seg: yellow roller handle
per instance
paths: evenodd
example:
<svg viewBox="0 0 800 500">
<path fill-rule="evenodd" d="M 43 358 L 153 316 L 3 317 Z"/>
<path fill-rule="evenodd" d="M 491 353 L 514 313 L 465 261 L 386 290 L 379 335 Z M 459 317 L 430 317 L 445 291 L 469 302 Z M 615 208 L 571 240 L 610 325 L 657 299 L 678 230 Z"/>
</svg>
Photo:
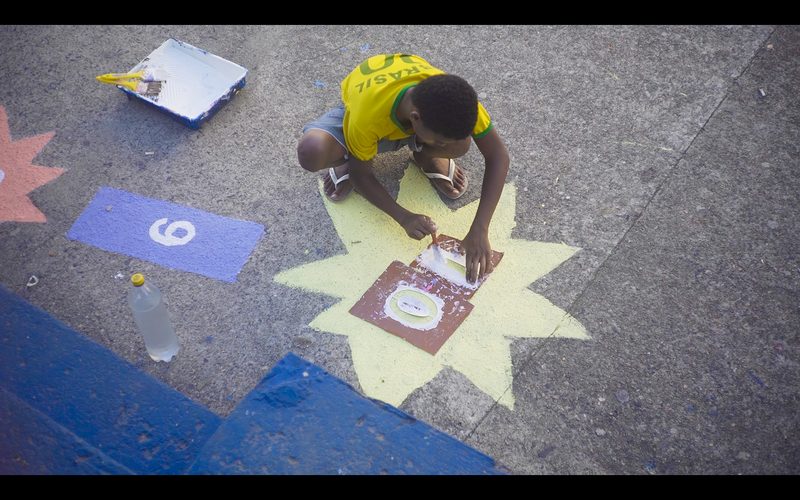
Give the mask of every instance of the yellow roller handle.
<svg viewBox="0 0 800 500">
<path fill-rule="evenodd" d="M 117 84 L 122 85 L 121 81 L 139 80 L 143 80 L 145 76 L 145 70 L 140 71 L 135 73 L 109 73 L 97 76 L 96 80 L 102 83 L 111 84 Z"/>
</svg>

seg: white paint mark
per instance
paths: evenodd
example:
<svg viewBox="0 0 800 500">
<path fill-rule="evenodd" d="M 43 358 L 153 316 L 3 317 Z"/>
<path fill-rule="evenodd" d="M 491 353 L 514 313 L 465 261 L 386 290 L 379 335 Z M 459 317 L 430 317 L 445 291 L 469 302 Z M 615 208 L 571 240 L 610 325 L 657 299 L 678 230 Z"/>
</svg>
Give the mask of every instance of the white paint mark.
<svg viewBox="0 0 800 500">
<path fill-rule="evenodd" d="M 34 275 L 32 275 L 29 279 L 27 283 L 26 282 L 26 287 L 32 287 L 37 285 L 39 281 L 39 279 Z"/>
<path fill-rule="evenodd" d="M 118 280 L 124 278 L 124 275 L 122 273 L 118 273 L 113 277 Z"/>
<path fill-rule="evenodd" d="M 384 313 L 389 317 L 409 328 L 425 331 L 435 328 L 442 319 L 444 303 L 441 298 L 409 285 L 401 281 L 396 290 L 389 295 L 384 304 Z M 404 307 L 414 310 L 414 313 L 408 312 Z M 402 313 L 409 314 L 410 318 Z"/>
<path fill-rule="evenodd" d="M 432 247 L 428 247 L 419 257 L 419 263 L 424 267 L 457 285 L 471 289 L 477 289 L 480 282 L 472 283 L 467 282 L 466 277 L 466 257 L 456 252 L 452 252 L 440 249 L 439 253 L 444 259 L 437 258 L 437 253 Z"/>
<path fill-rule="evenodd" d="M 149 152 L 145 152 L 145 155 L 154 155 L 154 152 L 150 151 Z"/>
<path fill-rule="evenodd" d="M 168 222 L 169 218 L 162 218 L 155 221 L 151 226 L 149 230 L 149 236 L 156 242 L 166 246 L 171 246 L 184 245 L 190 242 L 194 237 L 196 233 L 194 225 L 191 222 L 183 220 L 173 222 L 167 226 L 163 234 L 160 231 L 161 226 Z M 174 233 L 182 228 L 187 233 L 182 236 L 175 236 Z"/>
<path fill-rule="evenodd" d="M 5 174 L 4 172 L 1 168 L 0 170 L 0 182 L 1 184 L 3 180 L 5 176 Z"/>
<path fill-rule="evenodd" d="M 434 244 L 432 248 L 434 251 L 434 256 L 437 261 L 442 263 L 446 263 L 445 258 L 439 245 L 437 244 Z"/>
<path fill-rule="evenodd" d="M 621 141 L 620 144 L 625 145 L 629 145 L 647 147 L 656 147 L 654 144 L 640 143 L 632 141 Z M 657 149 L 670 152 L 675 150 L 671 148 L 661 146 L 657 146 Z"/>
</svg>

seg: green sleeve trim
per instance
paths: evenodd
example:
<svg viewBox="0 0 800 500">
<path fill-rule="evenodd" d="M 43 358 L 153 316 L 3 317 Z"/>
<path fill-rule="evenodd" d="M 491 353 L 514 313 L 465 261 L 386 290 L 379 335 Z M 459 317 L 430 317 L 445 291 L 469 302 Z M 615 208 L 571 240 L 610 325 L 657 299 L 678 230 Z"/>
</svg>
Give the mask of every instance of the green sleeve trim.
<svg viewBox="0 0 800 500">
<path fill-rule="evenodd" d="M 408 85 L 403 88 L 398 94 L 393 104 L 390 114 L 391 119 L 397 126 L 400 130 L 405 132 L 407 130 L 401 123 L 397 117 L 396 110 L 405 94 L 410 87 L 416 86 L 418 82 L 416 82 Z"/>
<path fill-rule="evenodd" d="M 483 137 L 489 133 L 492 130 L 493 126 L 493 122 L 490 122 L 489 126 L 482 132 L 476 135 L 473 135 L 473 138 L 478 139 Z"/>
</svg>

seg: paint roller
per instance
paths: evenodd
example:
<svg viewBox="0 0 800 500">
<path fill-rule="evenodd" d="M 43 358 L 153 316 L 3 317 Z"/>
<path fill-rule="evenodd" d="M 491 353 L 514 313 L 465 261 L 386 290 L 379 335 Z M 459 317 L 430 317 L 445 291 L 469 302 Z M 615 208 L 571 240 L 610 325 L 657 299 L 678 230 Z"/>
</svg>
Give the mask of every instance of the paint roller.
<svg viewBox="0 0 800 500">
<path fill-rule="evenodd" d="M 102 83 L 121 86 L 126 88 L 141 95 L 153 98 L 157 97 L 161 91 L 163 81 L 156 80 L 153 72 L 147 68 L 134 73 L 109 73 L 97 76 L 96 80 Z"/>
</svg>

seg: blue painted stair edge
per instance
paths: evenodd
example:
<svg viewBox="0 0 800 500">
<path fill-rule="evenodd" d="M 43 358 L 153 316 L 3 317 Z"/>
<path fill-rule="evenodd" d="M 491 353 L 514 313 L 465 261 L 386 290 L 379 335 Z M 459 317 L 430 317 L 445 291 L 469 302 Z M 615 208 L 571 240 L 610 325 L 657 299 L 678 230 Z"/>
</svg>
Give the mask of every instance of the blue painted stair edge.
<svg viewBox="0 0 800 500">
<path fill-rule="evenodd" d="M 70 328 L 0 285 L 0 428 L 0 473 L 92 474 L 167 473 L 218 474 L 499 474 L 507 472 L 489 457 L 388 404 L 363 397 L 349 385 L 291 353 L 284 357 L 223 423 L 219 417 Z"/>
<path fill-rule="evenodd" d="M 249 393 L 207 442 L 190 470 L 191 473 L 226 474 L 503 474 L 509 471 L 495 465 L 493 459 L 386 403 L 364 397 L 343 381 L 330 375 L 321 368 L 289 352 L 271 371 L 254 390 Z"/>
<path fill-rule="evenodd" d="M 0 386 L 0 474 L 32 475 L 59 474 L 79 475 L 120 474 L 134 474 L 131 470 L 123 466 L 34 408 L 5 389 Z"/>
<path fill-rule="evenodd" d="M 215 432 L 222 421 L 217 415 L 125 361 L 108 349 L 83 336 L 0 285 L 0 387 L 91 447 L 129 471 L 148 474 L 176 474 L 185 472 L 209 437 Z M 48 473 L 61 474 L 76 473 L 77 469 L 67 466 L 63 470 L 55 469 Z M 6 396 L 6 405 L 12 404 L 12 399 Z"/>
</svg>

